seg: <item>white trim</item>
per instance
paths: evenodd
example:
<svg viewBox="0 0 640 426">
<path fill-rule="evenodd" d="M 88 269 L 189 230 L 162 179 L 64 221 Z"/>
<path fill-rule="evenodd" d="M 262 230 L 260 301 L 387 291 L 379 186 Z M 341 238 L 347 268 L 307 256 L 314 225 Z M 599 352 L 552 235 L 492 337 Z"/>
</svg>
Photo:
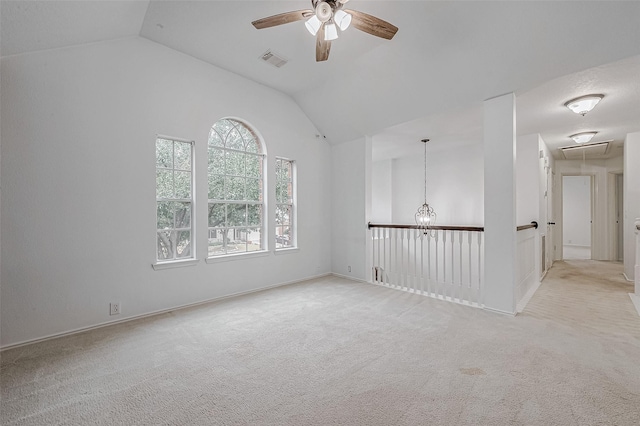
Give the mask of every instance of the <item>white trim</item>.
<svg viewBox="0 0 640 426">
<path fill-rule="evenodd" d="M 286 254 L 300 251 L 298 247 L 287 247 L 285 248 L 278 248 L 274 249 L 274 254 L 278 255 L 282 254 Z"/>
<path fill-rule="evenodd" d="M 516 309 L 518 313 L 522 313 L 525 308 L 533 296 L 540 286 L 542 282 L 538 281 L 537 281 L 535 285 L 530 288 L 529 290 L 520 301 L 517 305 Z M 546 276 L 546 271 L 545 274 Z"/>
<path fill-rule="evenodd" d="M 513 317 L 517 315 L 517 312 L 509 312 L 483 306 L 482 309 L 483 309 L 490 312 L 499 314 Z"/>
<path fill-rule="evenodd" d="M 122 323 L 184 309 L 216 302 L 226 299 L 263 291 L 279 287 L 296 284 L 332 275 L 329 273 L 324 273 L 296 280 L 289 281 L 259 288 L 208 299 L 201 301 L 159 310 L 114 321 L 110 321 L 91 326 L 79 328 L 64 332 L 52 334 L 41 338 L 32 339 L 23 341 L 6 346 L 0 347 L 0 352 L 19 347 L 42 342 L 85 332 Z"/>
<path fill-rule="evenodd" d="M 182 138 L 176 137 L 160 134 L 156 134 L 156 139 L 161 139 L 175 141 L 192 144 L 193 145 L 195 144 L 195 140 L 191 140 Z"/>
<path fill-rule="evenodd" d="M 629 295 L 634 306 L 639 315 L 640 315 L 640 297 L 636 295 L 633 293 L 629 293 Z"/>
<path fill-rule="evenodd" d="M 627 274 L 623 272 L 622 274 L 627 281 L 632 282 L 636 282 L 632 279 L 628 279 L 630 278 L 626 275 Z"/>
<path fill-rule="evenodd" d="M 191 266 L 195 266 L 199 261 L 199 259 L 187 259 L 183 260 L 175 260 L 164 262 L 156 262 L 151 265 L 154 270 L 161 270 L 175 268 Z"/>
<path fill-rule="evenodd" d="M 248 258 L 261 257 L 270 255 L 270 252 L 267 250 L 257 250 L 259 251 L 246 252 L 231 254 L 227 254 L 213 257 L 209 257 L 204 260 L 208 264 L 223 262 L 228 261 L 244 259 Z"/>
<path fill-rule="evenodd" d="M 340 278 L 347 279 L 353 281 L 369 284 L 374 284 L 370 281 L 369 281 L 353 277 L 332 272 L 331 275 Z"/>
</svg>

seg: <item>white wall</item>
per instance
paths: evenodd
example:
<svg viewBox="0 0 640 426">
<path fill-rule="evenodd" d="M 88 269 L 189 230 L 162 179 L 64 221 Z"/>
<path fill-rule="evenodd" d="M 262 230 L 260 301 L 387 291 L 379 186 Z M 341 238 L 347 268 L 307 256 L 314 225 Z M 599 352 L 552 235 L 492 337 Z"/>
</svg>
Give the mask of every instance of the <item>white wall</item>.
<svg viewBox="0 0 640 426">
<path fill-rule="evenodd" d="M 369 232 L 366 225 L 368 221 L 367 212 L 367 197 L 366 193 L 368 176 L 367 155 L 370 163 L 370 140 L 363 138 L 331 147 L 331 179 L 332 195 L 331 232 L 332 242 L 331 249 L 332 271 L 338 274 L 362 280 L 370 280 L 370 275 L 367 266 L 366 248 L 369 240 Z"/>
<path fill-rule="evenodd" d="M 331 147 L 315 137 L 316 129 L 294 102 L 286 95 L 141 38 L 135 38 L 2 58 L 1 66 L 2 114 L 2 197 L 1 346 L 6 346 L 64 332 L 330 272 L 330 240 L 331 188 L 327 174 L 330 168 Z M 196 140 L 196 216 L 197 252 L 201 260 L 206 253 L 207 195 L 206 180 L 207 136 L 211 125 L 222 116 L 241 117 L 253 125 L 265 139 L 268 155 L 268 203 L 275 199 L 274 176 L 274 156 L 296 159 L 298 168 L 298 241 L 300 248 L 298 252 L 211 264 L 201 261 L 196 266 L 157 271 L 150 268 L 155 259 L 155 133 Z M 114 300 L 122 303 L 122 315 L 110 318 L 108 305 Z M 269 216 L 269 243 L 274 239 L 273 215 Z"/>
<path fill-rule="evenodd" d="M 610 222 L 609 189 L 614 186 L 610 185 L 609 180 L 615 178 L 614 173 L 622 171 L 622 156 L 609 159 L 597 160 L 559 160 L 555 162 L 556 171 L 555 178 L 556 190 L 554 194 L 554 216 L 557 223 L 554 236 L 555 254 L 555 259 L 562 259 L 562 238 L 563 234 L 562 207 L 563 192 L 561 183 L 563 176 L 593 176 L 593 191 L 594 196 L 592 201 L 595 207 L 593 212 L 592 259 L 597 260 L 613 260 L 610 235 L 611 229 Z"/>
<path fill-rule="evenodd" d="M 591 247 L 591 176 L 563 176 L 563 241 L 564 245 L 570 245 Z"/>
<path fill-rule="evenodd" d="M 392 223 L 392 204 L 390 201 L 392 198 L 392 158 L 384 160 L 373 162 L 372 167 L 371 179 L 372 187 L 372 208 L 371 221 L 375 223 Z"/>
<path fill-rule="evenodd" d="M 483 226 L 483 160 L 481 143 L 453 147 L 439 147 L 431 141 L 428 146 L 427 185 L 427 202 L 436 210 L 438 225 L 456 225 Z M 393 223 L 402 224 L 414 224 L 414 214 L 424 201 L 424 162 L 423 151 L 419 149 L 418 155 L 393 159 L 391 169 L 391 196 L 382 202 L 374 203 L 373 217 L 383 215 L 390 207 Z M 374 164 L 374 175 L 380 161 Z"/>
<path fill-rule="evenodd" d="M 628 279 L 635 280 L 634 268 L 636 253 L 634 227 L 635 218 L 640 218 L 640 132 L 627 134 L 624 144 L 624 204 L 623 208 L 624 214 L 623 221 L 624 231 L 624 271 Z"/>
<path fill-rule="evenodd" d="M 540 201 L 539 197 L 540 187 L 539 176 L 540 172 L 539 165 L 539 137 L 536 133 L 532 135 L 522 136 L 517 138 L 516 147 L 516 222 L 519 226 L 528 224 L 539 219 L 539 205 Z"/>
</svg>

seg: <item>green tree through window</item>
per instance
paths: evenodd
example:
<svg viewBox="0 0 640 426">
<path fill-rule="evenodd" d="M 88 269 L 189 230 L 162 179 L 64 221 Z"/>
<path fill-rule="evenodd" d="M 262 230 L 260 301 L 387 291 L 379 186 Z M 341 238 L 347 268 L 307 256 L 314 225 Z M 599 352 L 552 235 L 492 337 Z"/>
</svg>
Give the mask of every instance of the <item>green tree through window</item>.
<svg viewBox="0 0 640 426">
<path fill-rule="evenodd" d="M 295 214 L 294 207 L 295 209 L 294 176 L 294 161 L 282 158 L 276 158 L 276 208 L 275 212 L 276 230 L 276 238 L 275 245 L 276 249 L 295 247 L 294 220 Z"/>
<path fill-rule="evenodd" d="M 213 125 L 209 134 L 208 147 L 208 257 L 255 251 L 263 249 L 263 223 L 264 191 L 263 169 L 264 155 L 259 139 L 253 131 L 242 122 L 231 119 L 221 119 Z"/>
<path fill-rule="evenodd" d="M 156 169 L 157 239 L 157 261 L 166 261 L 193 258 L 193 231 L 192 227 L 193 195 L 192 167 L 193 163 L 192 148 L 193 143 L 184 141 L 158 137 L 156 141 Z"/>
</svg>

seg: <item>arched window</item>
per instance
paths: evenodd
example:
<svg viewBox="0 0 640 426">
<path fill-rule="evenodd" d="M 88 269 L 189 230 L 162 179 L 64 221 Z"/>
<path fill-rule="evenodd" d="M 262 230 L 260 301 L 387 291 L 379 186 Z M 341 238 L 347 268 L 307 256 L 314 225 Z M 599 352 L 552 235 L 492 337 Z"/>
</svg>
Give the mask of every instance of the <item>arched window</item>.
<svg viewBox="0 0 640 426">
<path fill-rule="evenodd" d="M 226 118 L 220 120 L 213 125 L 209 134 L 208 147 L 208 257 L 262 250 L 264 246 L 264 223 L 263 219 L 264 203 L 264 150 L 258 136 L 246 124 L 234 119 Z"/>
</svg>

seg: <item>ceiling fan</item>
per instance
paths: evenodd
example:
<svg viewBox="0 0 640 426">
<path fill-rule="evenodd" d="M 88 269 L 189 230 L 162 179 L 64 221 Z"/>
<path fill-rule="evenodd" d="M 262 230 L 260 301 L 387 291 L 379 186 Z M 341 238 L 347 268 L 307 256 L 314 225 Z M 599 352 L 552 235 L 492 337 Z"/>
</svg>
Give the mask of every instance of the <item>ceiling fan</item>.
<svg viewBox="0 0 640 426">
<path fill-rule="evenodd" d="M 343 9 L 348 0 L 311 0 L 312 9 L 293 11 L 272 16 L 253 21 L 252 25 L 257 29 L 263 29 L 306 19 L 306 27 L 312 35 L 316 36 L 316 61 L 326 61 L 329 56 L 331 41 L 338 38 L 338 28 L 344 32 L 352 23 L 355 28 L 372 35 L 386 39 L 391 40 L 399 29 L 395 26 L 377 17 L 358 11 Z"/>
</svg>

